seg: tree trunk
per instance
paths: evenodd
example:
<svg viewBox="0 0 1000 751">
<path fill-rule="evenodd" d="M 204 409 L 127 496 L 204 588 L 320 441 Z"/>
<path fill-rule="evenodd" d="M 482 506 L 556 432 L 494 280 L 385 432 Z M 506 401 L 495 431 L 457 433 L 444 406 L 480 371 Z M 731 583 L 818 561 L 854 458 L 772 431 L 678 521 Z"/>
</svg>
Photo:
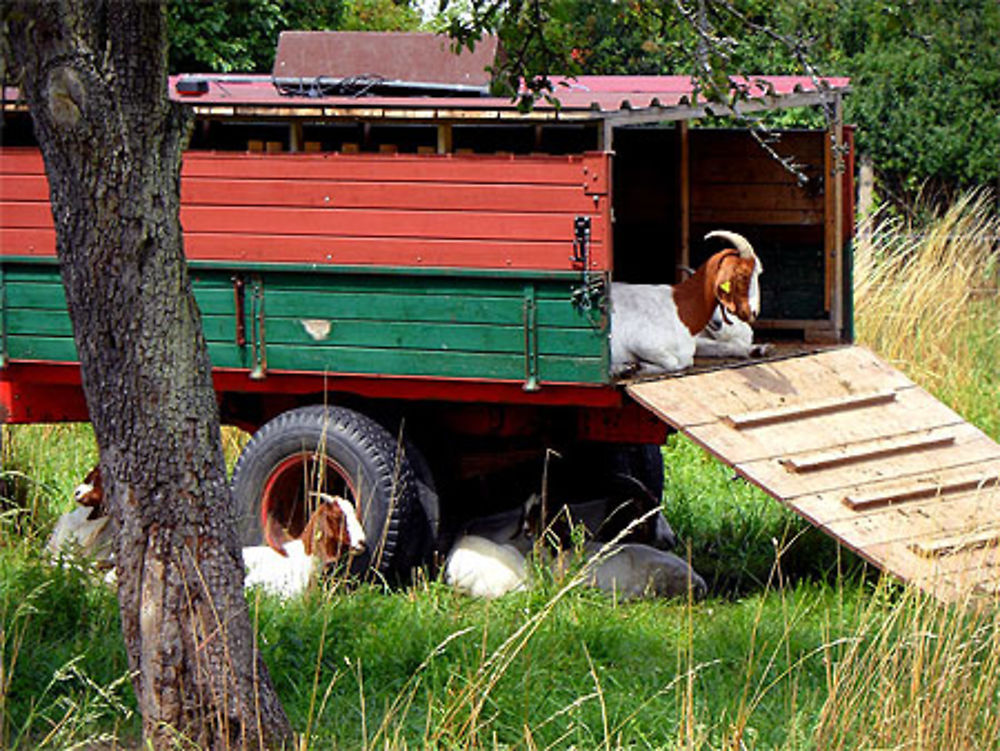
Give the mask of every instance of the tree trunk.
<svg viewBox="0 0 1000 751">
<path fill-rule="evenodd" d="M 185 264 L 179 218 L 179 172 L 187 121 L 181 108 L 166 99 L 166 16 L 159 2 L 64 0 L 60 2 L 14 4 L 5 10 L 10 55 L 21 73 L 21 89 L 30 107 L 49 178 L 60 266 L 81 364 L 84 389 L 99 448 L 108 508 L 117 530 L 115 546 L 122 626 L 145 733 L 155 748 L 173 747 L 179 734 L 203 748 L 279 746 L 291 739 L 289 724 L 258 655 L 242 586 L 243 573 L 219 432 L 219 420 L 206 345 Z"/>
</svg>

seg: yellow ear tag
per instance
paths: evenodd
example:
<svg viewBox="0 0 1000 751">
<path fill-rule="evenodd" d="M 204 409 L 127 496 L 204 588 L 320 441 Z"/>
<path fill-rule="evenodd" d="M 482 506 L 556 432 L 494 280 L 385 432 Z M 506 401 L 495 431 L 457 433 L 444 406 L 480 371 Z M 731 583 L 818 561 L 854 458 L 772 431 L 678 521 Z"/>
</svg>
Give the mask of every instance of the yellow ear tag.
<svg viewBox="0 0 1000 751">
<path fill-rule="evenodd" d="M 719 287 L 724 293 L 729 294 L 731 291 L 731 282 L 727 280 L 721 283 Z"/>
</svg>

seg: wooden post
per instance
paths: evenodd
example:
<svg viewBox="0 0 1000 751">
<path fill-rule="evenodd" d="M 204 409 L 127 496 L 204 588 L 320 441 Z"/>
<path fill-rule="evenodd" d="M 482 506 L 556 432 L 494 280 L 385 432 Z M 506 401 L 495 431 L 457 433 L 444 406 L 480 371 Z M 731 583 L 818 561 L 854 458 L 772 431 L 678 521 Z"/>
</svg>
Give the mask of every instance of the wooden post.
<svg viewBox="0 0 1000 751">
<path fill-rule="evenodd" d="M 304 136 L 303 125 L 301 121 L 295 121 L 290 124 L 290 136 L 289 143 L 291 152 L 300 152 L 304 150 Z"/>
<path fill-rule="evenodd" d="M 442 154 L 451 153 L 453 150 L 453 127 L 451 123 L 446 123 L 437 126 L 437 153 Z"/>
<path fill-rule="evenodd" d="M 843 104 L 842 95 L 836 94 L 834 102 L 833 143 L 833 162 L 834 224 L 833 231 L 834 253 L 834 277 L 833 304 L 831 315 L 836 335 L 842 338 L 844 327 L 844 285 L 845 281 L 844 272 L 845 231 L 844 224 L 844 197 L 843 192 L 845 165 L 844 143 Z"/>
<path fill-rule="evenodd" d="M 690 160 L 689 125 L 687 121 L 681 121 L 679 130 L 680 140 L 680 169 L 679 173 L 680 189 L 680 265 L 690 268 L 691 234 L 690 218 L 691 214 L 690 195 Z M 674 278 L 681 279 L 680 275 Z"/>
</svg>

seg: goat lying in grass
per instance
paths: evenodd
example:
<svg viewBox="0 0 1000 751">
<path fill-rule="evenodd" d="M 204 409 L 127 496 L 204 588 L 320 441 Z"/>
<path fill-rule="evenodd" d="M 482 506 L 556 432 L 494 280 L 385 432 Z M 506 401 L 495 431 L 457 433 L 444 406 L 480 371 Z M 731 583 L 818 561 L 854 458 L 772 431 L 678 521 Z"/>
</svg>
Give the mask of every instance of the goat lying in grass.
<svg viewBox="0 0 1000 751">
<path fill-rule="evenodd" d="M 590 518 L 599 501 L 582 505 L 566 504 L 561 506 L 551 526 L 536 531 L 538 498 L 533 495 L 524 508 L 483 518 L 472 523 L 456 542 L 446 560 L 443 580 L 460 591 L 476 597 L 495 598 L 514 591 L 524 590 L 530 582 L 529 559 L 534 548 L 547 561 L 550 541 L 556 546 L 556 553 L 551 562 L 556 572 L 565 573 L 569 559 L 565 550 L 572 550 L 568 543 L 574 523 L 586 534 L 601 526 L 596 517 Z M 605 543 L 590 539 L 583 543 L 582 551 L 587 568 L 584 581 L 588 584 L 626 599 L 642 597 L 674 597 L 692 593 L 697 597 L 703 596 L 707 589 L 703 580 L 683 559 L 671 553 L 643 543 Z M 633 529 L 622 528 L 617 535 L 626 537 Z M 661 512 L 652 509 L 646 516 L 652 517 Z M 646 520 L 640 518 L 635 525 L 637 529 Z M 671 530 L 669 543 L 676 542 Z M 544 543 L 536 547 L 536 539 Z"/>
<path fill-rule="evenodd" d="M 269 592 L 285 598 L 301 594 L 326 566 L 338 561 L 344 553 L 356 554 L 364 551 L 366 543 L 364 531 L 351 503 L 342 498 L 320 493 L 320 503 L 308 521 L 301 535 L 277 547 L 269 544 L 242 548 L 242 555 L 246 573 L 243 585 L 247 588 L 258 586 Z"/>
<path fill-rule="evenodd" d="M 103 489 L 99 467 L 95 466 L 88 474 L 83 482 L 74 489 L 74 498 L 79 505 L 76 509 L 60 516 L 45 546 L 51 555 L 56 556 L 64 552 L 72 552 L 80 557 L 92 560 L 99 569 L 111 568 L 113 560 L 110 519 L 103 512 Z"/>
<path fill-rule="evenodd" d="M 446 583 L 471 596 L 492 599 L 507 593 L 525 589 L 528 583 L 527 556 L 518 546 L 511 542 L 499 542 L 480 535 L 465 534 L 460 537 L 453 546 L 446 561 L 444 576 Z"/>
<path fill-rule="evenodd" d="M 366 544 L 365 532 L 351 503 L 340 497 L 318 494 L 320 502 L 299 536 L 293 540 L 284 535 L 282 545 L 269 538 L 269 544 L 243 548 L 242 557 L 246 570 L 245 587 L 259 586 L 282 597 L 289 597 L 302 592 L 322 569 L 339 560 L 343 555 L 363 552 Z M 73 493 L 80 507 L 60 517 L 46 546 L 54 556 L 67 551 L 92 559 L 100 569 L 111 566 L 111 519 L 103 513 L 103 489 L 99 467 L 95 467 Z"/>
<path fill-rule="evenodd" d="M 697 346 L 696 338 L 709 324 L 718 308 L 723 321 L 728 323 L 731 315 L 746 323 L 754 321 L 760 312 L 759 276 L 764 270 L 749 241 L 737 233 L 717 230 L 707 234 L 706 239 L 719 238 L 729 241 L 734 246 L 715 253 L 687 279 L 676 285 L 657 285 L 612 283 L 610 291 L 611 331 L 611 373 L 616 376 L 655 374 L 681 370 L 692 366 Z"/>
<path fill-rule="evenodd" d="M 707 587 L 702 577 L 693 570 L 684 559 L 670 552 L 635 543 L 607 544 L 588 542 L 583 547 L 585 581 L 592 586 L 626 600 L 648 597 L 675 597 L 687 594 L 688 590 L 698 600 L 707 594 Z"/>
</svg>

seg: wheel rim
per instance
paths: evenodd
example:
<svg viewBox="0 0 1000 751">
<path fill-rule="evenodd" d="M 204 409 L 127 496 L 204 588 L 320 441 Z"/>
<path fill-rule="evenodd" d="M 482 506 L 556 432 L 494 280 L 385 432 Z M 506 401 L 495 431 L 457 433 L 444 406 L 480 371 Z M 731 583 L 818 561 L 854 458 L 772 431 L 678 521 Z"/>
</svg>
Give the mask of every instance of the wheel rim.
<svg viewBox="0 0 1000 751">
<path fill-rule="evenodd" d="M 327 494 L 342 496 L 357 506 L 356 484 L 344 468 L 328 456 L 319 457 L 311 452 L 304 451 L 288 457 L 275 466 L 268 476 L 262 492 L 260 512 L 261 528 L 267 530 L 271 520 L 275 521 L 294 538 L 301 534 L 315 501 L 311 501 L 308 494 L 318 489 Z"/>
</svg>

